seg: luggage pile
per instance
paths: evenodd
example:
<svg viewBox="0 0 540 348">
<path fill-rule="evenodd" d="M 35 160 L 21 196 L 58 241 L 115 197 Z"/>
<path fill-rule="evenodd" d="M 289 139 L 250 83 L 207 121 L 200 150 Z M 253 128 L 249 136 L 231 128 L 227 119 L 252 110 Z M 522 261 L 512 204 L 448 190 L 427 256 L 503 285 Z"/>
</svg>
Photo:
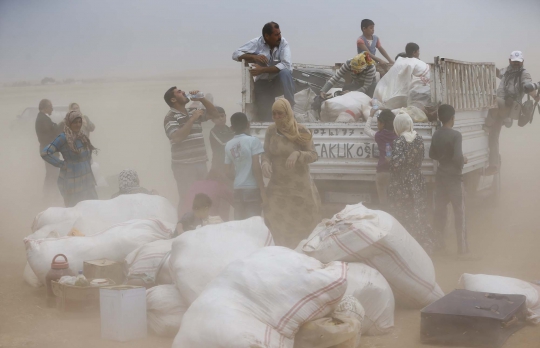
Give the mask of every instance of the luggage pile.
<svg viewBox="0 0 540 348">
<path fill-rule="evenodd" d="M 527 320 L 534 323 L 540 321 L 540 287 L 511 278 L 464 274 L 459 282 L 464 289 L 445 296 L 436 282 L 433 263 L 427 254 L 395 218 L 383 211 L 371 210 L 360 204 L 348 206 L 330 219 L 323 220 L 295 250 L 274 246 L 272 235 L 261 217 L 204 226 L 171 239 L 176 222 L 176 211 L 165 198 L 149 195 L 127 195 L 108 201 L 87 201 L 68 209 L 52 208 L 38 215 L 33 224 L 33 233 L 25 239 L 28 263 L 24 276 L 35 283 L 45 283 L 50 261 L 57 253 L 66 254 L 71 272 L 77 272 L 89 260 L 105 259 L 124 262 L 127 285 L 136 280 L 146 287 L 146 321 L 149 329 L 157 335 L 174 338 L 172 347 L 285 347 L 292 348 L 324 347 L 359 348 L 361 335 L 383 335 L 393 331 L 395 303 L 422 310 L 421 340 L 427 343 L 463 343 L 462 325 L 478 322 L 481 328 L 467 336 L 474 342 L 482 342 L 487 336 L 489 344 L 500 345 Z M 456 317 L 459 305 L 447 305 L 460 301 L 470 307 L 476 297 L 480 308 L 469 308 Z M 496 334 L 490 334 L 493 327 L 504 327 Z M 491 311 L 495 303 L 501 310 Z M 493 295 L 501 292 L 512 295 Z M 490 325 L 482 324 L 483 317 Z"/>
</svg>

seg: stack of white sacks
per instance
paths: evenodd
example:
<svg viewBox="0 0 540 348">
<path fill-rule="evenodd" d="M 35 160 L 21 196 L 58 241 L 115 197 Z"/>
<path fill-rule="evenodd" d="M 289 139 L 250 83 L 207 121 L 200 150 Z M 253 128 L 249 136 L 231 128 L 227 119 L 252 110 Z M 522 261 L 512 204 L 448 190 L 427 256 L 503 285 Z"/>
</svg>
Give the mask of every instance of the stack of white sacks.
<svg viewBox="0 0 540 348">
<path fill-rule="evenodd" d="M 147 291 L 147 301 L 149 326 L 157 334 L 175 336 L 173 347 L 359 347 L 361 334 L 380 335 L 390 332 L 394 325 L 395 298 L 403 304 L 420 308 L 444 296 L 435 279 L 434 268 L 430 258 L 401 225 L 387 213 L 367 209 L 361 204 L 349 206 L 331 219 L 320 223 L 308 239 L 302 242 L 295 251 L 281 247 L 274 247 L 270 232 L 260 217 L 208 226 L 185 233 L 173 240 L 168 268 L 176 286 L 168 284 L 155 286 Z"/>
<path fill-rule="evenodd" d="M 30 271 L 42 282 L 54 255 L 60 253 L 67 254 L 72 270 L 77 271 L 85 260 L 103 258 L 124 260 L 129 279 L 141 279 L 154 286 L 147 290 L 147 311 L 149 327 L 155 334 L 174 337 L 173 348 L 189 347 L 359 347 L 361 334 L 380 335 L 390 332 L 394 325 L 394 297 L 403 304 L 420 308 L 444 296 L 436 282 L 433 265 L 427 254 L 397 221 L 387 213 L 367 209 L 361 204 L 348 206 L 329 220 L 325 220 L 294 250 L 275 246 L 271 234 L 261 217 L 206 226 L 170 239 L 176 223 L 176 211 L 167 200 L 158 196 L 130 195 L 107 201 L 88 201 L 69 209 L 50 209 L 37 216 L 33 228 L 35 232 L 25 240 Z M 86 237 L 66 237 L 74 227 Z"/>
</svg>

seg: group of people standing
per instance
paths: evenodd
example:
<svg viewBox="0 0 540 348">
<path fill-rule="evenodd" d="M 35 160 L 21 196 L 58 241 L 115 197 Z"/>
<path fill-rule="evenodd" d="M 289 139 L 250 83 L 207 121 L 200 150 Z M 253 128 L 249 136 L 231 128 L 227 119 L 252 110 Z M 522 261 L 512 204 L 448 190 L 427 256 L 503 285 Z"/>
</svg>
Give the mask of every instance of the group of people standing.
<svg viewBox="0 0 540 348">
<path fill-rule="evenodd" d="M 225 125 L 226 117 L 222 109 L 215 107 L 207 98 L 190 98 L 203 104 L 206 110 L 188 110 L 186 106 L 190 100 L 184 91 L 172 87 L 165 93 L 164 98 L 170 109 L 164 120 L 164 130 L 172 145 L 172 167 L 177 183 L 180 200 L 179 211 L 179 233 L 192 228 L 213 214 L 219 213 L 214 204 L 224 200 L 234 205 L 234 219 L 243 219 L 264 214 L 265 222 L 272 232 L 276 244 L 294 248 L 309 234 L 320 220 L 320 198 L 309 172 L 309 164 L 318 159 L 310 132 L 295 120 L 291 104 L 285 99 L 277 99 L 272 106 L 272 123 L 266 131 L 264 144 L 250 133 L 250 125 L 246 114 L 238 112 L 231 116 L 231 130 Z M 210 133 L 213 156 L 210 172 L 206 172 L 206 154 L 201 123 L 210 119 L 216 124 Z M 229 178 L 233 178 L 232 189 L 228 192 Z M 266 187 L 263 176 L 270 179 Z M 190 204 L 192 211 L 186 211 Z M 191 91 L 192 96 L 199 91 Z"/>
<path fill-rule="evenodd" d="M 311 232 L 320 219 L 321 200 L 309 171 L 309 164 L 318 160 L 310 131 L 296 121 L 294 114 L 294 86 L 290 48 L 277 23 L 269 22 L 263 28 L 261 37 L 251 40 L 233 53 L 233 60 L 255 63 L 250 72 L 255 79 L 255 93 L 260 121 L 273 122 L 266 130 L 264 144 L 250 133 L 250 124 L 245 113 L 236 113 L 231 116 L 231 129 L 226 125 L 227 117 L 224 110 L 205 97 L 198 97 L 199 91 L 186 92 L 172 86 L 165 92 L 164 99 L 170 109 L 164 118 L 164 130 L 171 144 L 172 166 L 180 200 L 178 233 L 192 229 L 212 216 L 220 216 L 221 221 L 228 221 L 230 204 L 234 205 L 234 219 L 244 219 L 262 214 L 272 233 L 276 244 L 293 248 Z M 437 115 L 443 126 L 433 135 L 429 156 L 439 162 L 435 183 L 435 216 L 433 230 L 428 222 L 426 209 L 427 191 L 421 168 L 424 157 L 424 140 L 414 129 L 412 118 L 403 111 L 396 116 L 389 110 L 380 110 L 377 115 L 373 112 L 367 120 L 364 132 L 377 142 L 380 153 L 377 169 L 376 184 L 381 207 L 390 211 L 429 253 L 444 249 L 443 229 L 446 223 L 446 206 L 451 202 L 454 212 L 459 256 L 471 258 L 467 238 L 462 170 L 467 158 L 463 156 L 461 133 L 453 129 L 455 111 L 451 105 L 440 105 Z M 57 126 L 50 118 L 53 108 L 49 99 L 40 101 L 36 127 L 42 157 L 47 163 L 45 188 L 50 190 L 55 176 L 54 167 L 60 168 L 57 183 L 67 208 L 83 200 L 96 199 L 95 180 L 91 169 L 92 154 L 97 152 L 89 137 L 95 126 L 81 112 L 78 104 L 72 103 L 63 122 Z M 375 88 L 375 73 L 377 69 L 394 63 L 383 48 L 380 39 L 374 35 L 374 22 L 364 19 L 361 26 L 363 33 L 357 42 L 358 55 L 347 61 L 323 87 L 319 98 L 324 99 L 332 86 L 345 75 L 353 77 L 343 90 L 358 90 L 372 96 Z M 523 85 L 532 79 L 523 68 L 523 54 L 516 50 L 510 57 L 510 66 L 499 74 L 502 80 L 498 92 L 499 110 L 490 112 L 490 148 L 490 171 L 498 171 L 498 138 L 502 124 L 512 123 L 509 113 L 525 94 Z M 120 193 L 152 193 L 140 187 L 136 172 L 124 171 L 120 177 Z M 208 120 L 215 122 L 209 138 L 213 154 L 210 172 L 205 165 L 208 159 L 201 123 Z M 420 46 L 409 42 L 404 57 L 418 59 Z M 187 109 L 189 101 L 199 102 L 204 109 Z M 389 63 L 375 56 L 378 48 Z M 378 132 L 370 128 L 376 115 Z M 536 100 L 540 99 L 536 92 L 529 93 Z M 425 71 L 419 71 L 417 78 L 423 78 Z"/>
</svg>

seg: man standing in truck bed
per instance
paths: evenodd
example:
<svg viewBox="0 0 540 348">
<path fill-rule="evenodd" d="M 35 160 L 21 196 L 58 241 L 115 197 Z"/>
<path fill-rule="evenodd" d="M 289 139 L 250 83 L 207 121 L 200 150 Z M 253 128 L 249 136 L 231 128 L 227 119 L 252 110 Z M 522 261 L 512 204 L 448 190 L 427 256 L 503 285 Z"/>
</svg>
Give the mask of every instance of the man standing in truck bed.
<svg viewBox="0 0 540 348">
<path fill-rule="evenodd" d="M 255 77 L 255 88 L 254 92 L 257 109 L 258 121 L 265 122 L 272 122 L 272 115 L 271 108 L 277 96 L 283 95 L 293 107 L 295 90 L 292 72 L 291 52 L 287 41 L 281 36 L 281 32 L 278 24 L 274 22 L 270 22 L 265 24 L 262 30 L 262 36 L 251 40 L 235 51 L 232 56 L 233 60 L 240 61 L 245 60 L 256 65 L 250 71 L 251 75 Z"/>
</svg>

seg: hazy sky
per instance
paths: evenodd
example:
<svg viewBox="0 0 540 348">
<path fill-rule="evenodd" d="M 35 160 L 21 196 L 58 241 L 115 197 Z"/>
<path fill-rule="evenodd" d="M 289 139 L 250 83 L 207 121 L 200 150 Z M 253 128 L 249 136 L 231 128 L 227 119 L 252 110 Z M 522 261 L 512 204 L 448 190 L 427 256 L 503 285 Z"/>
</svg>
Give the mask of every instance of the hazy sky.
<svg viewBox="0 0 540 348">
<path fill-rule="evenodd" d="M 153 1 L 125 0 L 0 0 L 0 82 L 24 79 L 40 79 L 46 75 L 60 78 L 73 77 L 144 76 L 185 71 L 191 69 L 235 69 L 239 66 L 231 60 L 232 52 L 243 43 L 259 35 L 264 23 L 273 20 L 280 24 L 283 35 L 291 44 L 293 61 L 317 64 L 331 64 L 345 61 L 356 53 L 355 41 L 360 34 L 360 20 L 368 17 L 376 22 L 375 31 L 392 57 L 403 50 L 406 43 L 412 41 L 420 45 L 422 59 L 430 63 L 436 55 L 462 60 L 481 61 L 496 61 L 500 67 L 504 65 L 510 52 L 519 48 L 524 52 L 527 66 L 535 79 L 540 79 L 540 0 L 379 0 L 325 1 L 315 0 L 290 1 L 192 0 L 157 0 Z"/>
</svg>

